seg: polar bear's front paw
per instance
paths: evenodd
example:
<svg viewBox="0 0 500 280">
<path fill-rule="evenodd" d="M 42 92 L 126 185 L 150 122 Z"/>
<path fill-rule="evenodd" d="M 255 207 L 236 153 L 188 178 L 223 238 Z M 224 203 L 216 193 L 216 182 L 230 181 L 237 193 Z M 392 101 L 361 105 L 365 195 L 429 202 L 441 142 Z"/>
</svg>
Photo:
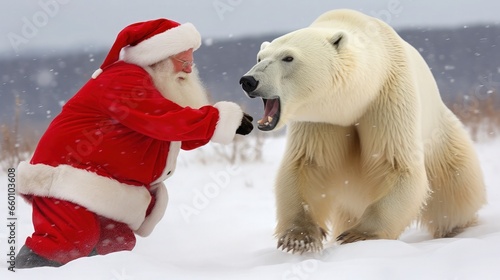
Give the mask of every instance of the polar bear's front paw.
<svg viewBox="0 0 500 280">
<path fill-rule="evenodd" d="M 318 252 L 322 250 L 323 246 L 322 242 L 326 237 L 326 231 L 318 226 L 315 230 L 309 231 L 298 228 L 293 228 L 286 231 L 279 239 L 277 248 L 280 248 L 284 251 L 301 254 L 307 252 Z"/>
<path fill-rule="evenodd" d="M 373 239 L 377 239 L 375 236 L 367 234 L 366 232 L 362 233 L 357 231 L 352 230 L 348 230 L 338 236 L 336 240 L 342 244 L 352 243 L 357 241 L 361 241 Z"/>
</svg>

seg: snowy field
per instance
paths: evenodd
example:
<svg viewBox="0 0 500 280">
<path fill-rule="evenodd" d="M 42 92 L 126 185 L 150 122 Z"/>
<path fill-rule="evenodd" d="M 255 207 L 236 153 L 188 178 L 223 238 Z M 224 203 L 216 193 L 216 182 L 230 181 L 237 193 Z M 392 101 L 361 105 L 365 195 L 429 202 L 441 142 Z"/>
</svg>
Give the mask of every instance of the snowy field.
<svg viewBox="0 0 500 280">
<path fill-rule="evenodd" d="M 266 140 L 264 148 L 265 156 L 262 162 L 232 166 L 226 163 L 211 162 L 208 166 L 195 159 L 201 153 L 210 159 L 210 147 L 194 151 L 181 153 L 176 173 L 166 184 L 169 190 L 170 200 L 166 215 L 149 238 L 139 238 L 134 251 L 79 259 L 59 268 L 41 268 L 8 272 L 7 254 L 8 248 L 7 211 L 7 176 L 1 173 L 0 218 L 3 225 L 0 230 L 0 279 L 50 279 L 135 280 L 164 279 L 283 279 L 287 280 L 328 279 L 500 279 L 500 140 L 481 143 L 476 145 L 486 178 L 489 204 L 480 211 L 480 223 L 454 238 L 446 239 L 434 239 L 422 229 L 411 227 L 397 241 L 389 240 L 368 241 L 339 246 L 334 244 L 328 245 L 322 254 L 293 255 L 276 250 L 276 241 L 272 236 L 275 223 L 273 184 L 274 176 L 284 149 L 284 138 Z M 32 230 L 29 206 L 17 199 L 17 251 Z"/>
</svg>

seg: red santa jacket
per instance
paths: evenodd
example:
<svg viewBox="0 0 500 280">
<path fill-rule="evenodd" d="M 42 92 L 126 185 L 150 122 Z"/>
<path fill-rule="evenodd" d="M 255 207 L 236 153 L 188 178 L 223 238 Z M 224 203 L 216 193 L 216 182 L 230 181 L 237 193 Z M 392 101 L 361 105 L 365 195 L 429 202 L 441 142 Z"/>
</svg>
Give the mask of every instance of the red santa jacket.
<svg viewBox="0 0 500 280">
<path fill-rule="evenodd" d="M 236 130 L 240 124 L 243 113 L 239 106 L 230 102 L 221 102 L 196 109 L 181 106 L 163 97 L 155 87 L 149 74 L 141 67 L 121 61 L 106 68 L 104 72 L 95 79 L 91 79 L 79 92 L 64 105 L 61 112 L 52 122 L 40 140 L 30 163 L 22 162 L 18 170 L 18 189 L 21 194 L 53 197 L 75 202 L 98 214 L 126 223 L 140 234 L 147 235 L 152 229 L 149 224 L 145 229 L 143 224 L 153 223 L 153 228 L 157 221 L 145 221 L 145 214 L 152 198 L 151 193 L 156 193 L 157 204 L 153 210 L 151 219 L 160 220 L 166 206 L 166 191 L 161 183 L 174 172 L 177 157 L 180 148 L 188 150 L 202 146 L 210 141 L 228 143 L 233 139 Z"/>
</svg>

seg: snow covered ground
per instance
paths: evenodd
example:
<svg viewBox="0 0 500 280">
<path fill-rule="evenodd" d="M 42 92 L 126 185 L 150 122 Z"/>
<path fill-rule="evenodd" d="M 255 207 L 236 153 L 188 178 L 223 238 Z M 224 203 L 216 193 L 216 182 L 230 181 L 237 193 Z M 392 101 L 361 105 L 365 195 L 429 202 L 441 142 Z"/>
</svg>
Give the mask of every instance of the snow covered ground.
<svg viewBox="0 0 500 280">
<path fill-rule="evenodd" d="M 181 153 L 176 173 L 166 184 L 169 190 L 170 200 L 166 215 L 149 238 L 139 238 L 134 251 L 79 259 L 59 268 L 41 268 L 8 272 L 8 237 L 6 175 L 1 173 L 0 218 L 3 224 L 0 228 L 0 279 L 87 279 L 98 280 L 199 279 L 280 279 L 289 280 L 324 279 L 499 279 L 500 271 L 500 139 L 476 145 L 484 170 L 490 203 L 479 212 L 480 223 L 454 238 L 446 239 L 434 239 L 422 229 L 411 227 L 397 241 L 389 240 L 368 241 L 339 246 L 330 244 L 322 254 L 292 255 L 275 249 L 277 241 L 272 237 L 275 220 L 273 186 L 274 176 L 284 149 L 284 138 L 266 140 L 264 161 L 233 166 L 226 163 L 211 162 L 208 166 L 195 159 L 201 151 L 194 151 Z M 17 251 L 32 230 L 29 206 L 18 198 L 16 212 L 17 218 Z M 210 155 L 210 147 L 202 149 L 204 156 Z"/>
</svg>

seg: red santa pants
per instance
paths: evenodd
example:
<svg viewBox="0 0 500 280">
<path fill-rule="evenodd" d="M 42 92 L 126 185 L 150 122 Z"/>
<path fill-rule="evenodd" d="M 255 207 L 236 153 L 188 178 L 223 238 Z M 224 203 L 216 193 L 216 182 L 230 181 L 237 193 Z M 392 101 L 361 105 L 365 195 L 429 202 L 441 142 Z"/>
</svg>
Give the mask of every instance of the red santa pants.
<svg viewBox="0 0 500 280">
<path fill-rule="evenodd" d="M 134 248 L 136 241 L 134 233 L 127 225 L 98 215 L 76 204 L 66 201 L 53 198 L 39 197 L 33 196 L 32 201 L 33 213 L 32 217 L 34 228 L 34 234 L 26 239 L 26 246 L 42 257 L 64 264 L 78 258 L 88 256 L 94 249 L 97 254 L 103 255 L 114 252 L 127 250 L 129 251 Z"/>
</svg>

